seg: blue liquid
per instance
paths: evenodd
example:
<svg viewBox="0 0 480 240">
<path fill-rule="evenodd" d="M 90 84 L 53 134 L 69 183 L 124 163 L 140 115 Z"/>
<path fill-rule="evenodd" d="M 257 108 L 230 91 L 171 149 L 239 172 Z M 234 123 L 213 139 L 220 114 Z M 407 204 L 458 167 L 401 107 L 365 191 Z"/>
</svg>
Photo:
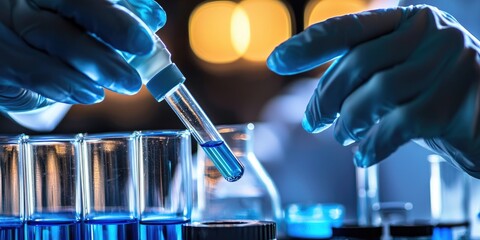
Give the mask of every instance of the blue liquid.
<svg viewBox="0 0 480 240">
<path fill-rule="evenodd" d="M 83 239 L 81 235 L 81 223 L 77 222 L 63 223 L 61 224 L 49 222 L 41 222 L 35 221 L 37 222 L 27 222 L 27 240 L 48 240 L 52 239 L 73 240 L 79 240 Z"/>
<path fill-rule="evenodd" d="M 98 240 L 138 240 L 138 222 L 134 220 L 120 221 L 105 221 L 89 221 L 84 223 L 85 231 L 85 239 Z"/>
<path fill-rule="evenodd" d="M 190 221 L 178 220 L 180 221 L 171 220 L 169 221 L 147 222 L 140 222 L 140 240 L 182 240 L 181 227 L 182 224 L 189 222 Z"/>
<path fill-rule="evenodd" d="M 12 226 L 1 224 L 0 227 L 0 240 L 24 240 L 24 225 L 22 224 L 18 225 L 20 224 L 10 225 Z"/>
<path fill-rule="evenodd" d="M 451 240 L 455 239 L 453 237 L 452 229 L 448 228 L 434 228 L 434 230 L 433 234 L 432 239 L 437 240 Z"/>
<path fill-rule="evenodd" d="M 211 141 L 200 145 L 201 146 L 210 159 L 213 161 L 218 170 L 227 181 L 232 182 L 236 181 L 242 177 L 243 173 L 243 166 L 236 158 L 231 151 L 223 141 Z"/>
</svg>

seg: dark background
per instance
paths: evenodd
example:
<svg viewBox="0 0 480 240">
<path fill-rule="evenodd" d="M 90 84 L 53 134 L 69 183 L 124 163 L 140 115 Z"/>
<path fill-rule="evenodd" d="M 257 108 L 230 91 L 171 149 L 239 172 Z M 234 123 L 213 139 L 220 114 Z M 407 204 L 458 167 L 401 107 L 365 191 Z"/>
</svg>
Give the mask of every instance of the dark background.
<svg viewBox="0 0 480 240">
<path fill-rule="evenodd" d="M 264 62 L 254 63 L 241 60 L 228 64 L 211 64 L 204 62 L 195 56 L 189 45 L 188 34 L 188 22 L 190 15 L 194 8 L 204 1 L 176 0 L 174 1 L 158 1 L 166 11 L 168 19 L 164 28 L 157 32 L 172 54 L 172 59 L 179 67 L 187 78 L 186 86 L 215 124 L 226 124 L 257 121 L 262 108 L 267 101 L 280 92 L 285 85 L 299 77 L 284 77 L 278 76 L 268 70 Z M 109 92 L 103 102 L 93 105 L 77 105 L 72 107 L 62 122 L 52 133 L 103 132 L 154 129 L 172 129 L 185 128 L 165 102 L 157 103 L 143 87 L 140 93 L 133 96 L 124 96 Z M 293 32 L 303 29 L 303 12 L 307 0 L 295 0 L 287 3 L 293 14 Z M 0 121 L 0 133 L 17 133 L 38 134 L 15 124 L 10 120 L 2 117 Z"/>
<path fill-rule="evenodd" d="M 285 86 L 304 77 L 318 76 L 321 69 L 313 73 L 286 77 L 276 75 L 267 69 L 265 62 L 254 63 L 241 60 L 228 64 L 211 64 L 204 62 L 195 56 L 189 45 L 188 32 L 188 20 L 194 8 L 205 1 L 197 0 L 177 0 L 173 1 L 157 0 L 167 12 L 168 21 L 164 28 L 157 32 L 165 43 L 172 54 L 172 59 L 179 67 L 187 78 L 186 85 L 207 114 L 215 124 L 227 124 L 259 121 L 263 106 L 271 99 L 281 93 Z M 143 87 L 141 92 L 133 96 L 125 96 L 109 92 L 103 102 L 93 105 L 74 105 L 60 124 L 52 133 L 100 132 L 157 129 L 185 128 L 164 101 L 157 103 Z M 472 0 L 450 1 L 418 0 L 400 1 L 402 5 L 425 3 L 437 6 L 448 11 L 476 36 L 480 35 L 480 28 L 478 24 L 478 11 L 474 15 L 475 9 L 480 9 L 480 1 Z M 289 0 L 284 2 L 291 10 L 293 34 L 303 30 L 304 10 L 308 0 Z M 9 119 L 2 116 L 0 120 L 0 134 L 15 134 L 19 133 L 38 134 L 16 124 Z"/>
</svg>

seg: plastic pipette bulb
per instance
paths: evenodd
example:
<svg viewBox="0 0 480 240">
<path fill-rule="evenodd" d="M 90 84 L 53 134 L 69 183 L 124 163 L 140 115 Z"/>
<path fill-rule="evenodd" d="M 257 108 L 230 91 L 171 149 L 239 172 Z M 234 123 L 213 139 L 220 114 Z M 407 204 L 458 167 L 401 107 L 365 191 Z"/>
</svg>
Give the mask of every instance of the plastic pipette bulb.
<svg viewBox="0 0 480 240">
<path fill-rule="evenodd" d="M 156 37 L 154 50 L 149 54 L 145 56 L 137 56 L 130 60 L 130 64 L 138 70 L 143 82 L 147 88 L 157 101 L 165 100 L 192 134 L 215 165 L 224 178 L 228 181 L 235 181 L 241 178 L 244 169 L 242 164 L 235 156 L 204 112 L 184 85 L 185 77 L 171 60 L 171 55 L 163 43 L 160 38 Z"/>
</svg>

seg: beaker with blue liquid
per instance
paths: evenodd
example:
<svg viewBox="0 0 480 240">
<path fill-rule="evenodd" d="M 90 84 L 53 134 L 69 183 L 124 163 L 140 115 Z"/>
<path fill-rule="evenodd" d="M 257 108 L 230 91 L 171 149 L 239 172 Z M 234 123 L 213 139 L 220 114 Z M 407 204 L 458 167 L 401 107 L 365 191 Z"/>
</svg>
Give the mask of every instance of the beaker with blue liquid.
<svg viewBox="0 0 480 240">
<path fill-rule="evenodd" d="M 81 232 L 81 214 L 82 210 L 81 181 L 81 173 L 79 145 L 78 138 L 74 135 L 68 135 L 64 136 L 25 136 L 24 139 L 26 167 L 26 197 L 27 195 L 26 208 L 27 238 L 36 240 L 45 239 L 63 239 L 67 240 L 74 239 L 82 239 Z"/>
<path fill-rule="evenodd" d="M 81 136 L 83 172 L 83 214 L 85 239 L 106 240 L 133 240 L 138 239 L 138 228 L 137 195 L 138 187 L 137 164 L 137 133 L 120 133 L 86 134 Z"/>
<path fill-rule="evenodd" d="M 20 143 L 22 136 L 5 136 L 0 138 L 0 239 L 21 240 L 24 238 L 24 195 L 23 162 L 24 160 Z"/>
<path fill-rule="evenodd" d="M 191 143 L 189 131 L 167 131 L 143 131 L 139 133 L 139 209 L 140 239 L 145 240 L 182 240 L 181 225 L 190 221 L 191 216 L 192 200 L 191 177 L 192 173 L 191 166 Z"/>
</svg>

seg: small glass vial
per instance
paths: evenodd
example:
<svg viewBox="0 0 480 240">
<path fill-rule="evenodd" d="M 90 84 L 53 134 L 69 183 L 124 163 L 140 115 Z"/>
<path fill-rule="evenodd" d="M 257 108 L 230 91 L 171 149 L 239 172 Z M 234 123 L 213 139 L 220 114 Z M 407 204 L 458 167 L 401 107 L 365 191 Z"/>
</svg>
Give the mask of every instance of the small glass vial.
<svg viewBox="0 0 480 240">
<path fill-rule="evenodd" d="M 380 225 L 380 217 L 377 212 L 373 210 L 373 206 L 379 203 L 379 183 L 378 179 L 379 173 L 378 165 L 374 165 L 367 168 L 356 167 L 357 203 L 357 220 L 359 225 L 367 226 L 376 225 Z"/>
<path fill-rule="evenodd" d="M 430 240 L 432 239 L 434 227 L 430 224 L 403 224 L 401 225 L 390 225 L 389 228 L 389 232 L 392 240 Z"/>
<path fill-rule="evenodd" d="M 282 213 L 280 199 L 277 189 L 270 177 L 254 154 L 253 149 L 253 124 L 242 124 L 238 125 L 229 125 L 221 126 L 217 128 L 219 132 L 230 147 L 237 158 L 244 164 L 245 170 L 244 176 L 236 182 L 229 182 L 224 179 L 211 160 L 199 146 L 198 154 L 196 164 L 196 178 L 195 197 L 192 220 L 197 221 L 240 220 L 253 220 L 272 221 L 276 222 L 278 226 L 282 218 Z"/>
</svg>

